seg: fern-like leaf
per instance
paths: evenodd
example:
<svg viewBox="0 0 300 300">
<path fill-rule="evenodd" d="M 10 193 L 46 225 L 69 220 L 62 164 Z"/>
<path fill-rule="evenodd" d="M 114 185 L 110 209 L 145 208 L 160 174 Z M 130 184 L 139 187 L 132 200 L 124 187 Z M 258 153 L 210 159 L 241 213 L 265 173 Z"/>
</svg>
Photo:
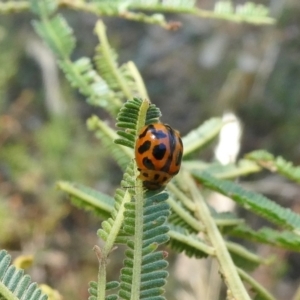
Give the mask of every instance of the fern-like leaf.
<svg viewBox="0 0 300 300">
<path fill-rule="evenodd" d="M 100 43 L 96 49 L 96 54 L 94 58 L 97 69 L 98 72 L 105 81 L 111 90 L 120 98 L 130 99 L 134 97 L 139 97 L 148 98 L 146 90 L 142 79 L 138 71 L 133 62 L 129 62 L 120 66 L 119 66 L 117 61 L 118 57 L 116 52 L 110 45 L 107 38 L 106 33 L 106 27 L 102 21 L 98 21 L 95 28 L 95 31 L 98 36 Z M 117 3 L 111 3 L 111 5 L 117 6 L 121 6 L 121 2 Z M 110 4 L 108 3 L 107 3 L 109 8 Z"/>
<path fill-rule="evenodd" d="M 299 166 L 295 166 L 290 162 L 286 160 L 282 157 L 281 156 L 277 157 L 275 157 L 270 153 L 264 150 L 256 150 L 246 155 L 246 157 L 257 162 L 258 164 L 267 169 L 268 169 L 273 172 L 277 172 L 283 176 L 298 183 L 300 183 L 300 168 Z"/>
<path fill-rule="evenodd" d="M 88 290 L 90 295 L 88 299 L 91 300 L 97 300 L 97 282 L 91 281 L 89 284 L 89 288 Z M 115 281 L 111 281 L 111 282 L 106 283 L 106 291 L 110 291 L 119 287 L 119 282 Z M 112 294 L 105 297 L 105 300 L 115 300 L 119 299 L 117 295 L 116 294 Z"/>
<path fill-rule="evenodd" d="M 83 57 L 73 63 L 69 60 L 63 60 L 59 61 L 59 64 L 63 71 L 64 71 L 72 86 L 76 88 L 84 95 L 88 97 L 88 102 L 92 105 L 100 106 L 104 108 L 113 115 L 115 116 L 117 112 L 121 106 L 121 102 L 119 98 L 115 93 L 111 91 L 107 84 L 97 73 L 93 68 L 90 59 Z"/>
<path fill-rule="evenodd" d="M 95 297 L 95 293 L 100 293 L 97 298 L 103 299 L 105 295 L 105 291 L 112 288 L 116 285 L 116 282 L 106 283 L 106 273 L 107 259 L 115 244 L 118 243 L 126 243 L 130 237 L 127 235 L 126 230 L 121 230 L 124 222 L 125 212 L 125 206 L 127 206 L 131 200 L 131 196 L 128 190 L 117 189 L 115 196 L 115 200 L 114 207 L 112 211 L 112 216 L 106 220 L 102 222 L 101 230 L 100 228 L 97 233 L 105 242 L 104 247 L 100 248 L 96 246 L 94 248 L 98 258 L 99 262 L 99 267 L 97 288 L 91 289 L 91 297 Z M 130 180 L 132 178 L 133 168 L 133 163 L 128 165 L 128 166 L 124 174 L 123 179 L 127 184 L 131 184 L 131 181 L 126 181 L 127 175 Z M 117 295 L 110 295 L 104 299 L 116 299 Z"/>
<path fill-rule="evenodd" d="M 224 195 L 229 197 L 238 203 L 245 208 L 252 211 L 257 214 L 276 224 L 285 228 L 295 230 L 298 234 L 300 231 L 300 216 L 294 212 L 287 208 L 282 207 L 262 195 L 249 191 L 244 190 L 244 189 L 235 183 L 223 180 L 220 180 L 211 176 L 210 174 L 204 172 L 195 176 L 203 185 Z"/>
<path fill-rule="evenodd" d="M 141 264 L 140 287 L 139 295 L 140 299 L 164 299 L 162 295 L 163 291 L 162 287 L 165 285 L 168 273 L 164 270 L 168 265 L 167 261 L 165 261 L 166 253 L 162 251 L 155 251 L 159 244 L 165 243 L 169 240 L 169 236 L 167 235 L 169 228 L 166 224 L 166 221 L 169 214 L 169 208 L 165 201 L 169 196 L 165 193 L 161 193 L 146 199 L 145 200 L 143 211 L 143 229 L 142 252 L 141 262 L 135 260 L 134 251 L 137 246 L 131 238 L 126 242 L 129 249 L 125 252 L 126 258 L 124 261 L 124 267 L 121 271 L 121 280 L 119 296 L 125 299 L 130 299 L 132 289 L 134 284 L 133 280 L 133 270 L 134 264 Z M 127 202 L 123 230 L 130 236 L 135 235 L 135 203 L 128 203 Z"/>
<path fill-rule="evenodd" d="M 114 207 L 111 213 L 111 217 L 106 220 L 102 222 L 102 228 L 98 230 L 98 235 L 107 243 L 112 230 L 113 229 L 114 236 L 109 238 L 113 239 L 110 242 L 110 247 L 111 249 L 114 243 L 126 243 L 128 236 L 125 230 L 121 230 L 123 223 L 123 219 L 124 207 L 131 199 L 129 192 L 122 189 L 117 189 L 115 194 L 114 201 L 115 199 Z M 127 168 L 123 176 L 122 184 L 127 186 L 131 186 L 135 183 L 132 181 L 133 175 L 133 163 L 130 163 Z"/>
<path fill-rule="evenodd" d="M 137 133 L 138 121 L 141 109 L 141 107 L 144 102 L 143 100 L 136 98 L 132 99 L 134 100 L 127 101 L 121 109 L 117 117 L 117 127 L 122 128 L 126 128 L 126 131 L 116 131 L 121 138 L 115 140 L 115 143 L 126 146 L 133 149 Z M 149 104 L 145 118 L 145 124 L 150 124 L 158 122 L 159 118 L 161 115 L 160 110 L 153 104 Z"/>
<path fill-rule="evenodd" d="M 213 118 L 211 119 L 206 121 L 197 128 L 193 130 L 185 136 L 182 139 L 184 146 L 184 156 L 185 156 L 193 152 L 198 149 L 202 148 L 215 138 L 216 138 L 218 134 L 222 128 L 224 124 L 224 122 L 219 118 Z"/>
<path fill-rule="evenodd" d="M 133 152 L 126 147 L 119 145 L 115 145 L 114 140 L 118 138 L 117 133 L 112 129 L 104 122 L 100 120 L 97 116 L 93 116 L 87 120 L 87 125 L 90 130 L 95 131 L 96 136 L 100 139 L 102 143 L 121 168 L 124 170 L 130 161 L 133 157 Z M 134 137 L 122 131 L 121 133 L 130 139 L 134 140 Z"/>
<path fill-rule="evenodd" d="M 68 58 L 71 54 L 75 46 L 75 40 L 72 29 L 69 26 L 65 20 L 61 15 L 57 15 L 51 19 L 43 19 L 43 21 L 33 21 L 33 26 L 36 31 L 49 47 L 56 55 L 59 59 L 64 59 Z M 54 0 L 50 2 L 55 2 Z"/>
<path fill-rule="evenodd" d="M 208 163 L 198 160 L 192 160 L 184 161 L 183 164 L 186 169 L 190 171 L 193 175 L 197 176 L 197 173 L 201 173 L 201 172 L 205 171 L 211 174 L 215 177 L 219 179 L 233 179 L 238 177 L 247 175 L 261 171 L 261 167 L 255 162 L 248 159 L 240 159 L 236 164 L 232 163 L 225 165 L 223 165 L 218 162 Z"/>
<path fill-rule="evenodd" d="M 205 244 L 203 240 L 193 233 L 192 234 L 185 229 L 179 226 L 170 226 L 170 230 L 169 234 L 171 238 L 169 242 L 170 247 L 175 250 L 179 253 L 185 252 L 186 255 L 190 257 L 202 258 L 214 254 L 213 248 Z"/>
<path fill-rule="evenodd" d="M 299 236 L 289 231 L 280 231 L 266 227 L 264 227 L 258 230 L 254 230 L 247 226 L 248 225 L 243 224 L 231 229 L 227 233 L 236 237 L 244 238 L 256 242 L 267 244 L 285 249 L 295 251 L 300 251 L 300 241 Z"/>
<path fill-rule="evenodd" d="M 133 91 L 132 89 L 135 85 L 127 72 L 127 74 L 123 71 L 127 71 L 126 64 L 122 69 L 118 65 L 117 58 L 117 54 L 115 50 L 110 46 L 106 34 L 106 29 L 104 24 L 102 21 L 98 21 L 95 30 L 101 43 L 99 45 L 96 50 L 95 62 L 99 73 L 107 83 L 111 89 L 124 95 L 127 99 L 131 99 L 134 95 Z"/>
<path fill-rule="evenodd" d="M 0 253 L 0 294 L 6 299 L 43 300 L 49 299 L 47 295 L 43 294 L 41 290 L 36 283 L 31 283 L 31 279 L 29 275 L 24 275 L 24 270 L 18 269 L 14 266 L 10 265 L 11 257 L 5 250 L 1 250 Z"/>
<path fill-rule="evenodd" d="M 98 215 L 103 218 L 107 218 L 111 216 L 111 213 L 113 209 L 114 201 L 112 197 L 90 188 L 83 185 L 60 181 L 57 184 L 57 188 L 67 193 L 75 205 L 81 208 L 92 211 Z"/>
</svg>

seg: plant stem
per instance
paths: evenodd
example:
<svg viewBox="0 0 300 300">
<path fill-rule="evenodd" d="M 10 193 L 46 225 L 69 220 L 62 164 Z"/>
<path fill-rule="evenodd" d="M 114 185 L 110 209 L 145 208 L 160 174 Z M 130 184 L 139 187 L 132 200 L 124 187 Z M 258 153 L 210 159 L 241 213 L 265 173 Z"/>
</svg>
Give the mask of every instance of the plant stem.
<svg viewBox="0 0 300 300">
<path fill-rule="evenodd" d="M 139 172 L 135 163 L 134 164 L 134 175 L 136 179 L 136 186 L 135 190 L 136 194 L 135 203 L 135 223 L 134 246 L 134 259 L 132 281 L 131 300 L 140 300 L 141 271 L 142 267 L 142 259 L 143 237 L 143 212 L 144 200 L 143 185 L 142 181 L 138 179 Z M 136 127 L 137 135 L 145 124 L 146 119 L 147 111 L 151 103 L 147 100 L 144 100 L 140 107 L 139 115 Z"/>
<path fill-rule="evenodd" d="M 133 272 L 132 281 L 131 300 L 140 300 L 141 271 L 142 265 L 142 257 L 143 225 L 143 207 L 144 203 L 143 190 L 142 181 L 137 179 L 136 184 L 137 184 L 136 189 L 135 215 L 135 224 L 134 247 L 134 259 Z"/>
<path fill-rule="evenodd" d="M 101 248 L 97 246 L 95 246 L 94 249 L 95 252 L 99 262 L 98 276 L 97 289 L 97 300 L 105 300 L 106 292 L 106 273 L 107 257 L 105 257 L 103 252 Z"/>
<path fill-rule="evenodd" d="M 195 214 L 203 223 L 206 229 L 207 235 L 212 245 L 215 249 L 215 253 L 227 285 L 230 290 L 232 295 L 234 299 L 243 300 L 251 300 L 251 299 L 244 286 L 238 274 L 237 269 L 234 264 L 226 246 L 225 242 L 214 220 L 211 215 L 208 207 L 193 180 L 192 177 L 187 174 L 185 175 L 190 177 L 189 184 L 191 193 L 196 205 L 196 209 Z"/>
<path fill-rule="evenodd" d="M 259 292 L 259 295 L 263 298 L 261 299 L 271 300 L 275 300 L 275 298 L 262 286 L 255 280 L 244 271 L 242 269 L 238 268 L 237 269 L 239 274 L 244 280 L 245 281 L 249 283 L 255 290 Z"/>
</svg>

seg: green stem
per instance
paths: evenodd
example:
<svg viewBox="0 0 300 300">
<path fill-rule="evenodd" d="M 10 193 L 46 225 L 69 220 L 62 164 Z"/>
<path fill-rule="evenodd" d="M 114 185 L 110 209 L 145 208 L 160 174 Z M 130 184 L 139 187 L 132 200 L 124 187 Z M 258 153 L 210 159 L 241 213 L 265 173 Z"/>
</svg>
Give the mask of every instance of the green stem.
<svg viewBox="0 0 300 300">
<path fill-rule="evenodd" d="M 255 280 L 244 271 L 242 269 L 238 268 L 236 269 L 243 280 L 250 284 L 254 289 L 254 290 L 258 292 L 261 297 L 261 299 L 270 300 L 276 300 L 268 291 Z"/>
<path fill-rule="evenodd" d="M 0 283 L 0 294 L 4 299 L 9 300 L 19 300 L 19 298 L 10 291 L 8 287 L 6 287 L 1 281 Z"/>
<path fill-rule="evenodd" d="M 106 276 L 106 272 L 107 260 L 109 255 L 113 249 L 116 238 L 123 224 L 124 218 L 125 204 L 131 201 L 131 197 L 128 190 L 126 190 L 122 202 L 114 219 L 113 226 L 112 226 L 106 239 L 104 247 L 101 249 L 96 246 L 95 249 L 99 262 L 98 281 L 97 300 L 105 300 L 106 292 L 106 283 L 107 281 Z"/>
<path fill-rule="evenodd" d="M 142 265 L 143 228 L 143 212 L 144 200 L 143 185 L 142 181 L 138 179 L 139 171 L 138 172 L 135 162 L 134 165 L 134 175 L 136 179 L 136 185 L 135 190 L 136 194 L 135 203 L 135 223 L 134 246 L 134 259 L 132 281 L 131 300 L 140 300 L 141 271 Z M 139 114 L 136 127 L 137 135 L 145 124 L 147 112 L 150 104 L 149 100 L 144 100 L 140 107 Z"/>
<path fill-rule="evenodd" d="M 107 257 L 105 257 L 103 252 L 101 248 L 97 246 L 95 246 L 94 249 L 95 252 L 99 262 L 98 276 L 97 289 L 97 300 L 105 300 L 106 294 L 106 273 Z"/>
<path fill-rule="evenodd" d="M 204 227 L 205 228 L 202 224 L 201 225 L 197 219 L 196 219 L 185 209 L 171 197 L 169 197 L 167 201 L 167 202 L 170 206 L 172 210 L 190 226 L 197 231 L 201 232 L 204 231 Z"/>
<path fill-rule="evenodd" d="M 141 273 L 142 263 L 142 259 L 143 225 L 143 207 L 144 203 L 143 188 L 142 181 L 137 179 L 136 184 L 136 189 L 135 212 L 135 224 L 134 247 L 134 263 L 133 268 L 132 283 L 131 300 L 140 300 Z"/>
<path fill-rule="evenodd" d="M 192 196 L 195 201 L 196 207 L 196 215 L 203 223 L 206 229 L 207 235 L 212 245 L 215 249 L 216 256 L 218 261 L 221 268 L 221 271 L 234 299 L 243 300 L 251 300 L 249 295 L 246 290 L 238 274 L 236 266 L 235 266 L 229 253 L 224 240 L 213 218 L 210 213 L 209 209 L 207 205 L 194 182 L 191 176 L 185 175 L 190 177 L 189 180 L 190 189 Z"/>
<path fill-rule="evenodd" d="M 169 230 L 168 234 L 172 239 L 177 240 L 184 243 L 185 244 L 190 246 L 203 252 L 208 255 L 212 255 L 211 256 L 215 255 L 215 251 L 214 248 L 209 246 L 202 242 L 184 234 L 179 233 L 173 230 Z"/>
<path fill-rule="evenodd" d="M 167 187 L 168 190 L 174 194 L 175 194 L 178 199 L 179 200 L 180 200 L 183 205 L 187 207 L 190 211 L 194 211 L 195 209 L 195 205 L 193 201 L 192 203 L 192 200 L 182 192 L 181 191 L 180 189 L 176 187 L 176 185 L 171 182 L 170 182 Z"/>
<path fill-rule="evenodd" d="M 265 264 L 269 264 L 274 259 L 265 259 L 249 251 L 245 248 L 240 245 L 237 244 L 232 242 L 226 241 L 226 246 L 228 250 L 256 264 L 261 264 L 261 263 Z"/>
<path fill-rule="evenodd" d="M 201 18 L 225 20 L 233 22 L 246 22 L 256 24 L 262 24 L 271 25 L 275 23 L 275 19 L 270 17 L 264 16 L 240 15 L 232 13 L 217 13 L 214 11 L 210 11 L 191 7 L 193 8 L 174 7 L 158 5 L 147 6 L 142 4 L 138 5 L 132 5 L 128 8 L 134 10 L 149 11 L 147 10 L 163 13 L 191 14 Z M 100 11 L 94 4 L 90 3 L 76 2 L 72 0 L 58 0 L 58 6 L 71 8 L 71 9 L 83 11 L 100 16 L 107 15 L 104 11 Z M 168 24 L 163 20 L 157 20 L 146 15 L 142 15 L 140 12 L 134 13 L 129 11 L 121 12 L 116 11 L 116 13 L 108 16 L 116 16 L 122 18 L 157 24 L 165 28 L 168 28 Z M 8 3 L 0 3 L 0 13 L 20 12 L 29 10 L 29 1 L 20 1 L 20 3 L 16 1 L 12 1 Z"/>
<path fill-rule="evenodd" d="M 237 14 L 233 13 L 218 13 L 214 11 L 205 10 L 192 7 L 191 8 L 187 7 L 173 7 L 169 6 L 157 5 L 149 6 L 141 4 L 133 4 L 129 6 L 129 9 L 134 9 L 144 11 L 153 11 L 162 13 L 187 14 L 194 15 L 198 17 L 204 18 L 213 19 L 227 20 L 233 22 L 247 22 L 255 24 L 261 24 L 272 25 L 276 23 L 275 19 L 270 17 L 264 16 L 242 15 Z"/>
</svg>

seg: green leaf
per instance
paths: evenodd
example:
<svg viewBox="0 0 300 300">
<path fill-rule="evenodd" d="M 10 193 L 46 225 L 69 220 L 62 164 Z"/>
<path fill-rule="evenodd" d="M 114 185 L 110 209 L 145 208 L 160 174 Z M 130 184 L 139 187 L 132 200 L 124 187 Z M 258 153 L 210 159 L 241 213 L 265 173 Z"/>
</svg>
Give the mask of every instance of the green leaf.
<svg viewBox="0 0 300 300">
<path fill-rule="evenodd" d="M 251 240 L 255 242 L 267 244 L 285 249 L 295 251 L 300 251 L 300 240 L 299 236 L 289 231 L 280 231 L 266 227 L 264 227 L 258 230 L 254 230 L 244 224 L 243 224 L 229 230 L 227 233 L 234 236 L 246 239 L 247 240 Z"/>
<path fill-rule="evenodd" d="M 114 93 L 109 87 L 105 81 L 101 78 L 93 68 L 90 58 L 83 57 L 72 63 L 69 59 L 59 61 L 59 65 L 64 72 L 73 87 L 77 88 L 80 92 L 88 98 L 88 102 L 92 105 L 99 106 L 104 108 L 114 116 L 120 108 L 122 104 L 119 96 Z"/>
<path fill-rule="evenodd" d="M 219 179 L 232 179 L 261 171 L 261 167 L 257 163 L 252 161 L 248 159 L 240 159 L 236 164 L 232 163 L 225 165 L 223 165 L 218 162 L 207 163 L 199 160 L 189 160 L 183 162 L 183 166 L 188 170 L 196 177 L 198 173 L 201 174 L 204 170 Z"/>
<path fill-rule="evenodd" d="M 224 124 L 224 122 L 219 118 L 213 118 L 211 119 L 206 121 L 197 128 L 193 130 L 185 136 L 182 139 L 184 147 L 184 156 L 186 156 L 191 153 L 205 146 L 215 138 L 216 138 L 221 129 Z"/>
<path fill-rule="evenodd" d="M 171 238 L 169 242 L 170 247 L 175 250 L 179 253 L 184 252 L 187 256 L 192 257 L 201 258 L 206 257 L 214 254 L 214 249 L 208 245 L 195 234 L 192 234 L 183 228 L 179 226 L 170 226 L 169 234 Z"/>
<path fill-rule="evenodd" d="M 161 272 L 169 265 L 165 259 L 166 255 L 164 251 L 156 251 L 158 245 L 167 242 L 169 239 L 168 232 L 169 228 L 166 224 L 166 220 L 169 213 L 169 207 L 166 202 L 168 196 L 165 192 L 151 196 L 144 199 L 144 203 L 135 202 L 127 203 L 124 215 L 124 229 L 129 235 L 127 243 L 129 249 L 125 251 L 124 267 L 121 272 L 121 281 L 119 295 L 125 299 L 130 299 L 134 288 L 140 299 L 144 299 L 148 298 L 155 299 L 164 292 L 163 287 L 165 283 L 166 272 Z M 142 205 L 142 215 L 138 216 L 142 222 L 141 226 L 136 227 L 136 205 Z M 132 238 L 137 236 L 136 228 L 142 232 L 142 240 L 138 243 L 134 243 Z M 138 288 L 134 284 L 135 277 L 139 278 L 140 286 Z M 137 261 L 136 256 L 137 252 L 141 254 L 141 259 Z"/>
<path fill-rule="evenodd" d="M 33 26 L 35 30 L 39 35 L 46 43 L 48 46 L 55 54 L 59 59 L 67 59 L 71 54 L 75 46 L 75 40 L 72 29 L 67 23 L 65 19 L 64 19 L 62 15 L 57 15 L 51 19 L 44 19 L 41 21 L 33 21 Z"/>
<path fill-rule="evenodd" d="M 299 166 L 295 166 L 290 162 L 281 157 L 282 156 L 275 157 L 270 153 L 264 150 L 258 150 L 250 153 L 246 155 L 247 158 L 255 161 L 260 165 L 265 168 L 268 169 L 273 172 L 276 172 L 285 177 L 298 183 L 300 183 L 300 168 Z"/>
<path fill-rule="evenodd" d="M 116 161 L 120 167 L 124 170 L 128 164 L 133 158 L 133 151 L 127 147 L 123 147 L 121 143 L 114 143 L 114 139 L 116 141 L 118 136 L 116 132 L 112 129 L 104 122 L 100 120 L 97 116 L 93 116 L 87 120 L 87 125 L 89 129 L 95 132 L 95 134 L 101 141 L 105 147 Z M 126 133 L 122 131 L 122 133 L 118 132 L 119 135 L 124 136 L 127 140 L 134 139 L 134 136 Z M 133 143 L 132 146 L 133 149 Z"/>
<path fill-rule="evenodd" d="M 30 275 L 24 275 L 24 270 L 18 269 L 14 266 L 10 264 L 11 260 L 11 256 L 4 250 L 0 250 L 0 295 L 5 299 L 19 299 L 42 300 L 47 300 L 49 296 L 43 294 L 41 290 L 36 283 L 31 283 Z"/>
<path fill-rule="evenodd" d="M 146 124 L 156 123 L 161 114 L 159 109 L 155 105 L 150 103 L 146 100 L 144 101 L 140 99 L 135 98 L 126 102 L 121 109 L 117 117 L 117 127 L 126 129 L 126 131 L 117 131 L 117 132 L 121 138 L 119 139 L 115 139 L 115 143 L 132 148 L 134 148 L 136 138 L 140 127 L 142 127 Z M 142 124 L 138 124 L 141 117 L 141 114 L 145 114 L 145 118 L 142 122 Z"/>
<path fill-rule="evenodd" d="M 132 99 L 134 95 L 141 97 L 144 99 L 149 99 L 144 83 L 140 74 L 135 66 L 133 62 L 129 62 L 120 66 L 119 65 L 117 60 L 118 58 L 116 51 L 110 46 L 106 33 L 106 27 L 102 21 L 98 21 L 95 28 L 95 32 L 98 36 L 100 43 L 96 49 L 96 54 L 94 58 L 97 70 L 100 75 L 104 80 L 111 91 L 117 96 L 123 100 L 126 99 Z M 114 3 L 115 6 L 120 4 Z M 107 2 L 107 8 L 109 5 Z"/>
<path fill-rule="evenodd" d="M 76 205 L 87 210 L 91 210 L 102 217 L 107 218 L 109 217 L 113 209 L 114 201 L 112 197 L 107 196 L 107 195 L 93 189 L 87 187 L 80 184 L 77 184 L 66 182 L 61 181 L 57 183 L 57 188 L 69 194 L 69 195 Z"/>
<path fill-rule="evenodd" d="M 275 300 L 275 298 L 259 283 L 246 273 L 246 272 L 239 268 L 237 268 L 239 274 L 243 281 L 250 285 L 251 289 L 255 294 L 253 300 Z"/>
<path fill-rule="evenodd" d="M 243 246 L 232 242 L 226 241 L 226 245 L 234 262 L 234 264 L 238 267 L 242 268 L 244 270 L 252 271 L 262 264 L 269 264 L 270 262 L 271 261 L 260 257 Z"/>
<path fill-rule="evenodd" d="M 275 203 L 264 196 L 253 192 L 244 190 L 243 188 L 236 184 L 232 182 L 227 181 L 218 179 L 205 172 L 201 174 L 197 174 L 196 178 L 205 186 L 226 196 L 227 196 L 245 208 L 263 217 L 273 223 L 283 227 L 289 229 L 295 230 L 295 232 L 300 232 L 300 216 L 294 212 L 287 208 L 284 208 Z"/>
</svg>

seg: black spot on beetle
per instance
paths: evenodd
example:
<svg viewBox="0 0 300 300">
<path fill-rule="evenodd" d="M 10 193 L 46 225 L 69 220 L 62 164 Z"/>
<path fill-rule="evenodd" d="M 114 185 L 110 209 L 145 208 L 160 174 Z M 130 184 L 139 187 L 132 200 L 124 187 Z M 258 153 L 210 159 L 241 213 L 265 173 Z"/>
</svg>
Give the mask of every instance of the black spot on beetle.
<svg viewBox="0 0 300 300">
<path fill-rule="evenodd" d="M 138 153 L 141 154 L 145 153 L 146 152 L 150 149 L 151 145 L 151 142 L 149 141 L 145 141 L 142 145 L 138 147 Z"/>
<path fill-rule="evenodd" d="M 163 176 L 162 182 L 168 181 L 166 180 L 169 179 L 165 176 L 164 178 Z"/>
<path fill-rule="evenodd" d="M 139 135 L 139 138 L 142 138 L 146 136 L 148 129 L 149 131 L 149 127 L 150 126 L 146 127 L 144 131 Z"/>
<path fill-rule="evenodd" d="M 141 174 L 145 177 L 148 177 L 148 173 L 144 172 Z"/>
<path fill-rule="evenodd" d="M 160 175 L 159 174 L 155 174 L 154 176 L 154 180 L 157 181 L 159 179 Z"/>
<path fill-rule="evenodd" d="M 163 167 L 159 169 L 161 170 L 159 171 L 162 171 L 166 173 L 169 173 L 169 171 L 172 161 L 172 152 L 168 157 Z"/>
<path fill-rule="evenodd" d="M 161 143 L 160 144 L 153 147 L 153 149 L 152 153 L 153 157 L 157 160 L 162 160 L 164 157 L 166 152 L 166 148 L 165 144 Z"/>
<path fill-rule="evenodd" d="M 147 158 L 149 157 L 144 157 L 142 162 L 143 162 L 144 167 L 145 165 L 145 169 L 152 170 L 156 169 L 155 168 L 154 165 L 151 160 L 152 159 Z"/>
</svg>

